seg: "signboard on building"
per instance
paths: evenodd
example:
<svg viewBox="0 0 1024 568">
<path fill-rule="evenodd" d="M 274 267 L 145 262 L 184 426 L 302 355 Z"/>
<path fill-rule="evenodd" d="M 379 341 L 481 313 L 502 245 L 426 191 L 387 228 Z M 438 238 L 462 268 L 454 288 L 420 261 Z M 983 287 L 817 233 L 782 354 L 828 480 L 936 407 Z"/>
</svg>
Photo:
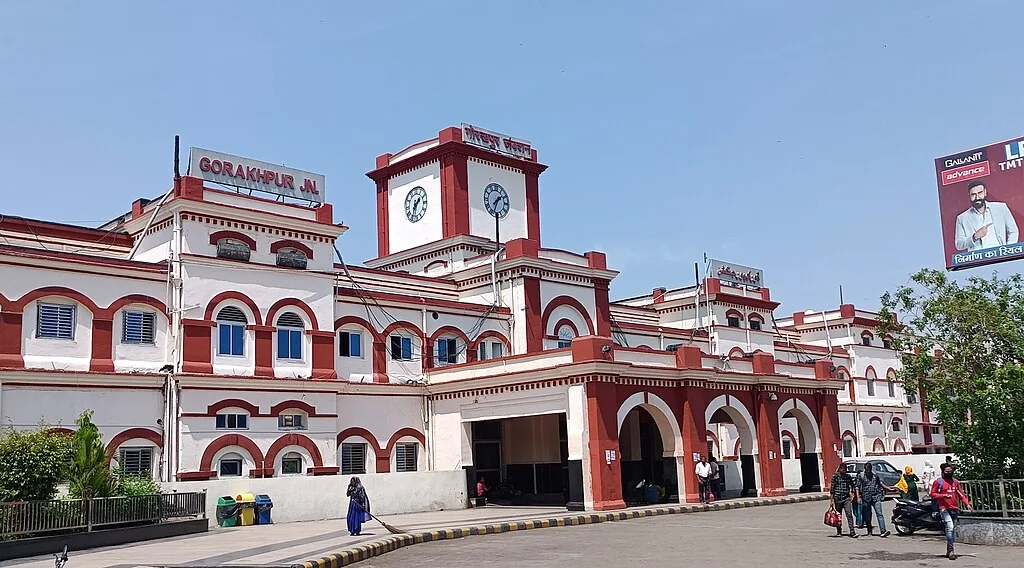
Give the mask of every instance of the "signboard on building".
<svg viewBox="0 0 1024 568">
<path fill-rule="evenodd" d="M 710 263 L 710 268 L 709 277 L 718 279 L 722 282 L 738 286 L 742 286 L 759 288 L 763 286 L 763 274 L 761 270 L 735 264 L 712 259 Z"/>
<path fill-rule="evenodd" d="M 463 142 L 490 151 L 524 160 L 532 160 L 532 148 L 530 142 L 514 138 L 462 123 L 462 134 Z"/>
<path fill-rule="evenodd" d="M 936 159 L 935 164 L 938 184 L 940 217 L 947 270 L 954 270 L 1024 258 L 1024 244 L 1019 243 L 1018 220 L 1024 221 L 1024 137 L 1010 140 Z"/>
<path fill-rule="evenodd" d="M 319 203 L 323 203 L 325 199 L 325 177 L 322 175 L 246 158 L 193 147 L 190 150 L 188 175 L 201 178 L 205 180 L 226 185 Z"/>
</svg>

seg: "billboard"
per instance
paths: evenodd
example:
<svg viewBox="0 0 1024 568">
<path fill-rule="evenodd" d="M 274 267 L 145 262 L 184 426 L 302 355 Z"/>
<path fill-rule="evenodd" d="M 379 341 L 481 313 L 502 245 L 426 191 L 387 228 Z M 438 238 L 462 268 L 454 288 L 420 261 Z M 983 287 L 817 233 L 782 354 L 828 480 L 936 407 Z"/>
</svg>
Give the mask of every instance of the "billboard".
<svg viewBox="0 0 1024 568">
<path fill-rule="evenodd" d="M 320 203 L 325 201 L 325 177 L 322 175 L 195 147 L 191 147 L 190 152 L 188 174 L 209 181 L 235 187 L 258 191 Z"/>
<path fill-rule="evenodd" d="M 947 270 L 956 270 L 1024 258 L 1024 244 L 1019 243 L 1018 223 L 1024 221 L 1024 137 L 1011 140 L 939 158 L 935 162 L 938 185 L 941 225 Z"/>
<path fill-rule="evenodd" d="M 745 287 L 759 288 L 763 286 L 763 274 L 761 270 L 719 260 L 711 259 L 710 264 L 709 277 L 718 279 L 722 282 L 741 287 Z"/>
</svg>

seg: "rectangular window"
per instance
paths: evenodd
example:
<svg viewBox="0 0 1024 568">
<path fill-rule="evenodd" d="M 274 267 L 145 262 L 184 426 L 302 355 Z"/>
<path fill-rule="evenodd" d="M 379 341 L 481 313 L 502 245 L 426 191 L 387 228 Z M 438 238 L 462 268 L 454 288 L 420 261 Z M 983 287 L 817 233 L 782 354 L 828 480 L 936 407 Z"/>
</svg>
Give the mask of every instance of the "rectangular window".
<svg viewBox="0 0 1024 568">
<path fill-rule="evenodd" d="M 412 345 L 411 338 L 395 335 L 390 337 L 390 354 L 392 360 L 398 360 L 407 361 L 412 359 Z"/>
<path fill-rule="evenodd" d="M 401 443 L 396 445 L 396 472 L 416 472 L 418 448 L 418 443 Z"/>
<path fill-rule="evenodd" d="M 889 379 L 888 384 L 888 396 L 891 398 L 895 398 L 896 394 L 895 393 L 895 381 Z"/>
<path fill-rule="evenodd" d="M 940 427 L 934 426 L 932 427 L 931 428 L 931 434 L 934 435 L 940 435 Z"/>
<path fill-rule="evenodd" d="M 307 420 L 305 415 L 299 414 L 283 414 L 278 417 L 278 425 L 279 429 L 298 430 L 307 430 Z"/>
<path fill-rule="evenodd" d="M 302 461 L 301 457 L 287 457 L 282 460 L 282 474 L 302 474 Z"/>
<path fill-rule="evenodd" d="M 344 357 L 361 358 L 361 334 L 357 333 L 343 331 L 339 333 L 339 356 Z"/>
<path fill-rule="evenodd" d="M 491 358 L 500 358 L 504 356 L 503 349 L 504 345 L 499 342 L 491 342 Z"/>
<path fill-rule="evenodd" d="M 739 318 L 734 316 L 731 316 L 727 318 L 727 323 L 728 327 L 732 327 L 736 328 L 740 327 L 740 322 Z"/>
<path fill-rule="evenodd" d="M 277 334 L 278 342 L 278 351 L 277 358 L 288 360 L 302 360 L 302 342 L 303 330 L 282 328 L 278 328 Z"/>
<path fill-rule="evenodd" d="M 76 322 L 76 305 L 37 303 L 37 319 L 36 338 L 73 340 Z"/>
<path fill-rule="evenodd" d="M 892 341 L 887 339 L 883 339 L 883 348 L 886 349 L 891 349 L 893 348 L 892 343 Z"/>
<path fill-rule="evenodd" d="M 912 434 L 919 434 L 918 427 L 914 425 L 910 425 L 909 428 L 909 433 Z"/>
<path fill-rule="evenodd" d="M 908 392 L 907 395 L 907 400 L 908 404 L 916 404 L 918 403 L 918 399 L 916 393 L 912 392 Z"/>
<path fill-rule="evenodd" d="M 457 342 L 455 338 L 439 339 L 437 345 L 437 354 L 436 361 L 439 366 L 458 363 L 458 357 Z"/>
<path fill-rule="evenodd" d="M 875 381 L 872 379 L 868 379 L 867 384 L 867 388 L 868 396 L 875 396 L 876 391 L 875 386 Z"/>
<path fill-rule="evenodd" d="M 119 450 L 118 464 L 122 471 L 127 475 L 148 476 L 152 476 L 153 448 L 147 447 L 126 447 Z"/>
<path fill-rule="evenodd" d="M 901 430 L 901 423 L 897 421 L 893 421 L 892 424 L 892 431 L 895 432 L 900 432 Z"/>
<path fill-rule="evenodd" d="M 122 343 L 127 344 L 147 344 L 151 345 L 155 343 L 156 314 L 151 312 L 131 311 L 125 311 L 123 314 L 123 324 Z"/>
<path fill-rule="evenodd" d="M 484 341 L 478 345 L 478 360 L 481 361 L 487 360 L 490 358 L 486 343 Z"/>
<path fill-rule="evenodd" d="M 216 417 L 216 429 L 248 429 L 248 415 L 244 414 L 218 414 Z"/>
<path fill-rule="evenodd" d="M 245 326 L 220 323 L 219 328 L 218 354 L 232 356 L 244 356 Z"/>
<path fill-rule="evenodd" d="M 749 321 L 749 326 L 751 330 L 759 331 L 762 329 L 761 326 L 761 322 L 758 320 L 753 319 Z"/>
<path fill-rule="evenodd" d="M 344 443 L 342 446 L 342 454 L 341 475 L 357 475 L 366 473 L 366 469 L 365 465 L 366 459 L 366 444 L 360 443 Z"/>
<path fill-rule="evenodd" d="M 234 459 L 222 459 L 219 463 L 219 475 L 222 477 L 240 477 L 242 474 L 242 460 Z"/>
<path fill-rule="evenodd" d="M 843 453 L 844 457 L 853 457 L 853 440 L 848 438 L 843 440 Z"/>
<path fill-rule="evenodd" d="M 791 459 L 791 440 L 782 440 L 782 459 Z"/>
<path fill-rule="evenodd" d="M 862 345 L 867 346 L 871 346 L 871 340 L 868 336 L 863 336 L 862 339 Z"/>
</svg>

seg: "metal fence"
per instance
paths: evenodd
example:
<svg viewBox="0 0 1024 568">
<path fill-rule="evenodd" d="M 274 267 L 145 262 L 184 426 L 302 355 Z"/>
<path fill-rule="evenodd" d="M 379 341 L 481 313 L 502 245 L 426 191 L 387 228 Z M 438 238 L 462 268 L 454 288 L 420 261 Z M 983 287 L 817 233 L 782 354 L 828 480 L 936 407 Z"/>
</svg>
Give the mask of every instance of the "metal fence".
<svg viewBox="0 0 1024 568">
<path fill-rule="evenodd" d="M 960 482 L 974 509 L 973 514 L 988 516 L 1013 517 L 1024 517 L 1024 479 L 1000 479 L 998 480 L 973 480 Z"/>
<path fill-rule="evenodd" d="M 87 499 L 35 501 L 0 503 L 0 537 L 20 537 L 59 532 L 85 532 L 103 528 L 157 523 L 175 519 L 205 517 L 207 493 L 199 492 L 157 494 L 151 495 Z"/>
</svg>

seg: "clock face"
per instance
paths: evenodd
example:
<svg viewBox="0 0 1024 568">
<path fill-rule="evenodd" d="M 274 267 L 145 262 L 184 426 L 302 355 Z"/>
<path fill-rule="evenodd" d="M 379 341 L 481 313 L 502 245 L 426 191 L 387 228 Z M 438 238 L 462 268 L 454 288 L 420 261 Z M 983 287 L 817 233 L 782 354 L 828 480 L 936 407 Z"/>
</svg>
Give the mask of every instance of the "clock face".
<svg viewBox="0 0 1024 568">
<path fill-rule="evenodd" d="M 405 213 L 409 221 L 414 223 L 422 219 L 426 212 L 428 203 L 427 200 L 427 195 L 425 191 L 422 187 L 417 186 L 410 190 L 405 200 Z"/>
<path fill-rule="evenodd" d="M 505 189 L 500 185 L 496 183 L 489 183 L 484 190 L 484 200 L 486 209 L 491 216 L 503 218 L 508 214 L 510 207 L 509 197 Z"/>
</svg>

